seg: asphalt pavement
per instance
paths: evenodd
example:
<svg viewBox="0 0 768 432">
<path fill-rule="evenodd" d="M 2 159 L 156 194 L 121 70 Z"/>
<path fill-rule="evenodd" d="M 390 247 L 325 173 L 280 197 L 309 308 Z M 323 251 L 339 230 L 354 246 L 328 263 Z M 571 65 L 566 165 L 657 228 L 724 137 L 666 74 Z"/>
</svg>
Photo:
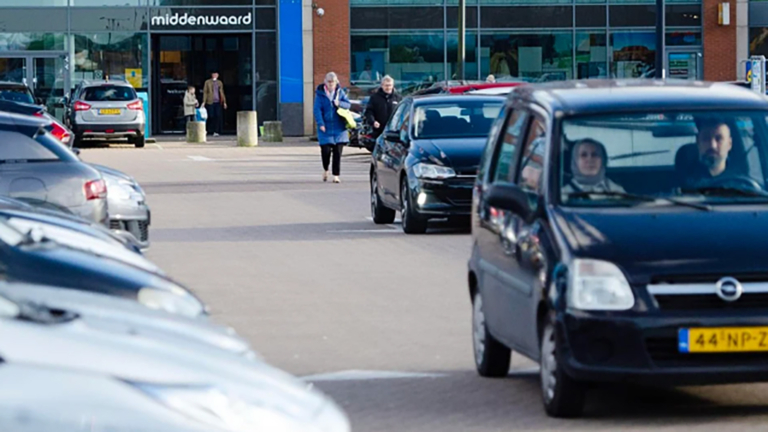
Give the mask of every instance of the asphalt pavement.
<svg viewBox="0 0 768 432">
<path fill-rule="evenodd" d="M 542 410 L 536 365 L 514 353 L 511 374 L 504 379 L 483 379 L 474 372 L 466 265 L 472 238 L 464 227 L 438 223 L 425 235 L 405 236 L 397 223 L 377 227 L 370 219 L 368 186 L 369 154 L 363 150 L 346 148 L 342 164 L 342 184 L 322 183 L 318 145 L 302 140 L 237 149 L 227 139 L 195 146 L 163 139 L 140 150 L 121 145 L 83 149 L 82 159 L 120 169 L 136 177 L 146 191 L 152 211 L 149 258 L 211 305 L 213 320 L 233 326 L 270 363 L 308 381 L 334 398 L 350 416 L 354 431 L 416 431 L 605 430 L 736 431 L 768 429 L 768 384 L 667 389 L 612 386 L 597 386 L 589 395 L 585 419 L 563 421 L 547 418 Z"/>
</svg>

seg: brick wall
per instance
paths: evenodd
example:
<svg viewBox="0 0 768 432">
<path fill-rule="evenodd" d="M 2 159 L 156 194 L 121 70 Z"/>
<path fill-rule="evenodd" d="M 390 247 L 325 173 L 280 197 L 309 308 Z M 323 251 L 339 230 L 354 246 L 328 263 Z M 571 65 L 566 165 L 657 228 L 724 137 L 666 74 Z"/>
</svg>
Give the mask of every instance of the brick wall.
<svg viewBox="0 0 768 432">
<path fill-rule="evenodd" d="M 718 4 L 725 0 L 703 0 L 703 45 L 704 79 L 710 81 L 728 81 L 737 79 L 737 42 L 736 9 L 736 0 L 728 0 L 730 4 L 730 26 L 718 26 Z"/>
<path fill-rule="evenodd" d="M 350 63 L 350 9 L 349 0 L 314 0 L 318 8 L 323 8 L 325 12 L 321 18 L 315 13 L 313 13 L 314 80 L 315 86 L 323 82 L 326 72 L 334 71 L 338 76 L 343 88 L 349 86 Z"/>
</svg>

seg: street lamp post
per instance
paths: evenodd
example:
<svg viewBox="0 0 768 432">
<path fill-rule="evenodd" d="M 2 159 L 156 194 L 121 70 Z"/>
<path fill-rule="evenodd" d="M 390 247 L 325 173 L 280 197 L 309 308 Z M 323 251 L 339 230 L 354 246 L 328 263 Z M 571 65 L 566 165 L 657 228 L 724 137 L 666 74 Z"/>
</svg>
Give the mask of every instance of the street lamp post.
<svg viewBox="0 0 768 432">
<path fill-rule="evenodd" d="M 466 0 L 459 0 L 458 17 L 458 47 L 457 70 L 457 80 L 464 80 L 465 70 L 465 53 L 466 31 Z"/>
<path fill-rule="evenodd" d="M 665 0 L 656 0 L 656 40 L 655 73 L 655 79 L 665 79 L 666 75 L 664 58 L 665 54 Z"/>
</svg>

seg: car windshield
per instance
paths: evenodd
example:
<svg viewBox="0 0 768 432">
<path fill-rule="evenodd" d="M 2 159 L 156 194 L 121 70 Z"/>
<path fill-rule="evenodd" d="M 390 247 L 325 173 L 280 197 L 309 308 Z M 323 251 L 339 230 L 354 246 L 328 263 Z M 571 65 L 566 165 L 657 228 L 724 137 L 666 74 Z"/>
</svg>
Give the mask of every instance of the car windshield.
<svg viewBox="0 0 768 432">
<path fill-rule="evenodd" d="M 46 134 L 40 134 L 35 138 L 33 138 L 21 133 L 9 131 L 0 131 L 0 164 L 9 164 L 39 162 L 61 161 L 62 159 L 48 143 L 42 141 Z"/>
<path fill-rule="evenodd" d="M 414 138 L 420 139 L 479 137 L 486 137 L 494 120 L 498 115 L 502 105 L 502 101 L 476 100 L 470 100 L 470 96 L 465 100 L 453 102 L 435 103 L 417 105 L 413 125 Z"/>
<path fill-rule="evenodd" d="M 30 104 L 35 104 L 34 98 L 32 94 L 28 88 L 19 86 L 20 87 L 6 87 L 0 88 L 0 100 L 5 100 L 15 102 L 25 103 Z"/>
<path fill-rule="evenodd" d="M 90 87 L 84 90 L 82 99 L 86 101 L 93 102 L 127 101 L 130 101 L 136 99 L 136 94 L 132 88 L 123 86 L 101 86 L 97 87 Z"/>
<path fill-rule="evenodd" d="M 768 202 L 766 183 L 768 140 L 767 127 L 768 111 L 680 112 L 656 111 L 630 114 L 575 117 L 563 119 L 559 158 L 560 162 L 559 175 L 560 196 L 563 204 L 575 206 L 632 206 L 660 202 L 722 204 Z"/>
</svg>

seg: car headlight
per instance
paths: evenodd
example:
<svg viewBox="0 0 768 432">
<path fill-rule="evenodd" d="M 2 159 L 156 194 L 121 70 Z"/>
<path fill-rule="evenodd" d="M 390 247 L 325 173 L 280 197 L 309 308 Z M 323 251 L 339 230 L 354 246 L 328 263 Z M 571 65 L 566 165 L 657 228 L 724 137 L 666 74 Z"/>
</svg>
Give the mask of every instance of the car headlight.
<svg viewBox="0 0 768 432">
<path fill-rule="evenodd" d="M 342 415 L 335 416 L 330 422 L 321 415 L 317 418 L 314 413 L 309 414 L 300 406 L 279 403 L 281 398 L 266 398 L 258 402 L 243 399 L 212 386 L 200 385 L 179 386 L 129 382 L 133 386 L 170 408 L 201 424 L 232 432 L 268 431 L 273 432 L 348 432 L 349 428 L 347 419 Z"/>
<path fill-rule="evenodd" d="M 170 291 L 150 287 L 146 287 L 139 290 L 137 298 L 140 303 L 149 308 L 161 310 L 171 313 L 191 317 L 197 317 L 204 314 L 205 307 L 202 303 L 187 292 L 182 289 Z"/>
<path fill-rule="evenodd" d="M 455 177 L 456 173 L 452 168 L 443 166 L 425 163 L 418 163 L 413 166 L 413 170 L 417 178 L 438 179 L 443 179 Z"/>
<path fill-rule="evenodd" d="M 576 259 L 573 263 L 570 285 L 568 291 L 568 303 L 570 307 L 581 310 L 628 310 L 634 306 L 635 300 L 632 290 L 624 274 L 617 266 L 612 263 L 604 261 L 587 259 Z"/>
</svg>

